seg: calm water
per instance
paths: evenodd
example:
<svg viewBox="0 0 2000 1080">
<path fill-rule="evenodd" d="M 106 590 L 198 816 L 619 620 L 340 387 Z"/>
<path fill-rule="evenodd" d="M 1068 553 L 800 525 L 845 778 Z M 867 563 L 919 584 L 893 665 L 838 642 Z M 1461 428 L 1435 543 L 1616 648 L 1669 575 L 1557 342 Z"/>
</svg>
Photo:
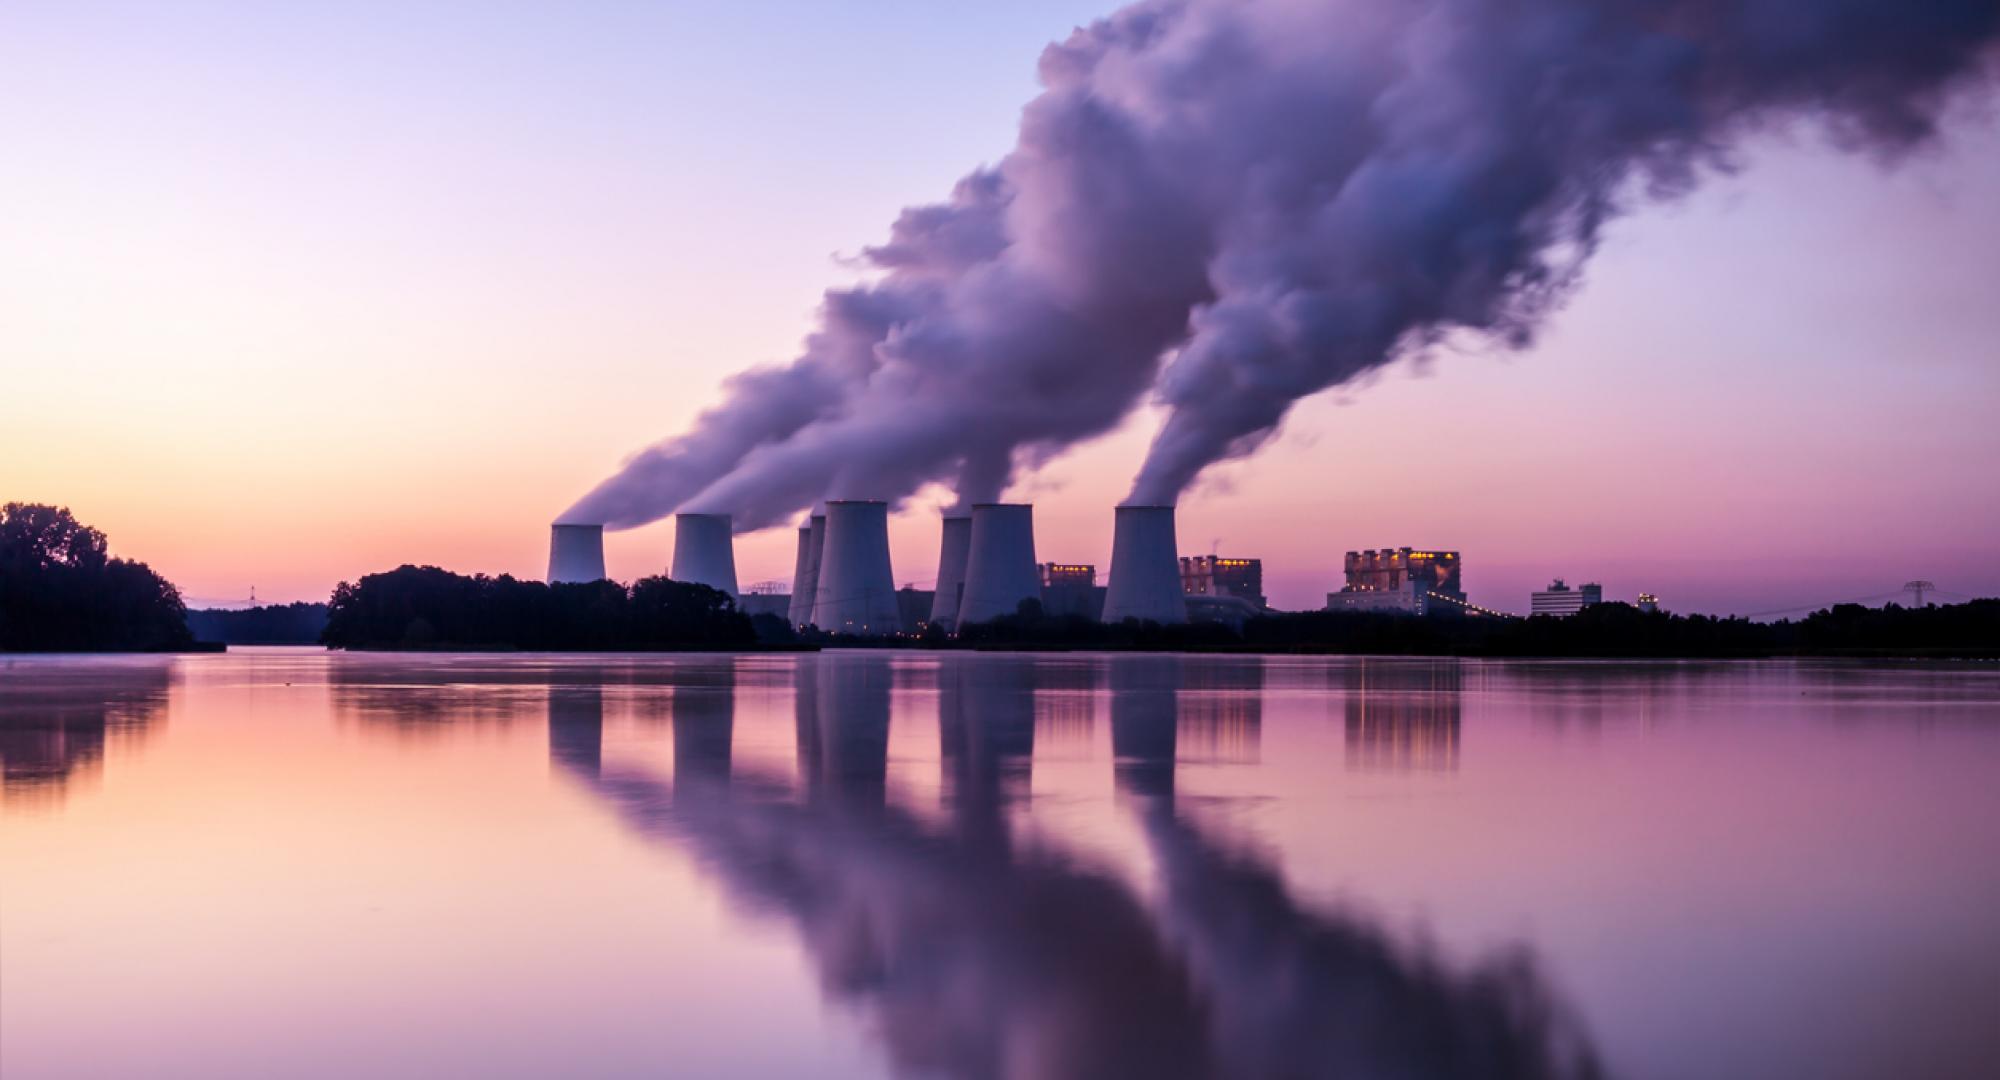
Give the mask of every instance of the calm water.
<svg viewBox="0 0 2000 1080">
<path fill-rule="evenodd" d="M 384 657 L 273 649 L 186 658 L 0 658 L 0 1070 L 10 1080 L 58 1076 L 1361 1076 L 1900 1077 L 1993 1075 L 2000 1058 L 2000 667 L 1797 664 L 1638 664 L 855 653 L 740 657 Z"/>
</svg>

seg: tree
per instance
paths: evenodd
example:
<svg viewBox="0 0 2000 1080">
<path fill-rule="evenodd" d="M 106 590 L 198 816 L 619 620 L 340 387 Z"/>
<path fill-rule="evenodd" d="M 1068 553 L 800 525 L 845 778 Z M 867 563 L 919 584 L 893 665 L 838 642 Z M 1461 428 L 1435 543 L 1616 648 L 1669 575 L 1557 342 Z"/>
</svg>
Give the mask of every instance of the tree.
<svg viewBox="0 0 2000 1080">
<path fill-rule="evenodd" d="M 66 508 L 16 502 L 0 505 L 0 651 L 136 651 L 186 648 L 193 644 L 180 592 L 143 563 L 109 557 L 105 534 L 78 521 Z"/>
</svg>

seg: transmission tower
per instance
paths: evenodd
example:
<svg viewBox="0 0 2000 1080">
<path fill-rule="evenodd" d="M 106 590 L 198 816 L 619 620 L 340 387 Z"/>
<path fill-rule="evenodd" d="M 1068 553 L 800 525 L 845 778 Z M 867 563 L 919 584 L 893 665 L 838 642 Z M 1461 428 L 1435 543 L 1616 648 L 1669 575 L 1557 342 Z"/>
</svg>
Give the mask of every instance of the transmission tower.
<svg viewBox="0 0 2000 1080">
<path fill-rule="evenodd" d="M 1937 587 L 1933 582 L 1919 579 L 1906 582 L 1902 588 L 1912 594 L 1915 607 L 1920 608 L 1924 607 L 1924 599 L 1926 591 L 1934 591 Z"/>
</svg>

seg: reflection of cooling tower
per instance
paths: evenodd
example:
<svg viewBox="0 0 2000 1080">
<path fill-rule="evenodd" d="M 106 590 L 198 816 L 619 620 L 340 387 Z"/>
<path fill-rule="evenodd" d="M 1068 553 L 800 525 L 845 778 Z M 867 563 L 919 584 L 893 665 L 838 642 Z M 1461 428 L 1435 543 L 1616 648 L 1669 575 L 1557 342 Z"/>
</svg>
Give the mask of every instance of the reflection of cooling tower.
<svg viewBox="0 0 2000 1080">
<path fill-rule="evenodd" d="M 960 626 L 1014 614 L 1023 600 L 1040 598 L 1040 582 L 1035 560 L 1031 506 L 1027 504 L 984 504 L 973 507 L 970 548 L 966 565 L 963 598 L 958 615 Z"/>
<path fill-rule="evenodd" d="M 816 594 L 814 622 L 823 630 L 842 633 L 884 635 L 900 632 L 901 620 L 894 590 L 887 533 L 887 503 L 879 501 L 828 501 L 826 522 Z"/>
<path fill-rule="evenodd" d="M 603 548 L 603 526 L 595 524 L 556 524 L 552 526 L 548 583 L 587 583 L 606 578 Z"/>
<path fill-rule="evenodd" d="M 1101 619 L 1110 624 L 1133 618 L 1163 623 L 1182 623 L 1187 620 L 1186 605 L 1180 580 L 1173 506 L 1120 506 L 1116 508 L 1114 541 L 1107 592 Z"/>
<path fill-rule="evenodd" d="M 801 627 L 814 624 L 818 580 L 823 556 L 826 518 L 823 514 L 812 514 L 801 543 L 805 544 L 803 577 L 795 578 L 790 613 L 792 624 Z"/>
<path fill-rule="evenodd" d="M 730 516 L 725 514 L 680 513 L 676 515 L 676 538 L 670 576 L 673 580 L 708 585 L 736 597 L 737 587 Z"/>
<path fill-rule="evenodd" d="M 971 545 L 972 518 L 962 515 L 943 517 L 940 559 L 933 605 L 929 621 L 933 625 L 948 630 L 956 628 Z"/>
</svg>

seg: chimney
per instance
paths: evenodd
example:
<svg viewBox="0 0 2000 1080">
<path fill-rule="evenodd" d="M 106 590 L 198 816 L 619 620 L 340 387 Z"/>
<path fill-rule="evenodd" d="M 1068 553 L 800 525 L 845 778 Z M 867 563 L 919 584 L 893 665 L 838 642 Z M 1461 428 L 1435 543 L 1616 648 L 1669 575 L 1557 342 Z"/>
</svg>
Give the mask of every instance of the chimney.
<svg viewBox="0 0 2000 1080">
<path fill-rule="evenodd" d="M 1102 617 L 1105 623 L 1116 623 L 1130 618 L 1167 624 L 1188 621 L 1179 572 L 1173 506 L 1120 506 L 1116 508 L 1114 539 L 1106 597 Z"/>
<path fill-rule="evenodd" d="M 606 578 L 603 545 L 603 526 L 596 524 L 553 524 L 551 534 L 550 557 L 547 581 L 551 584 L 595 582 Z"/>
<path fill-rule="evenodd" d="M 838 500 L 826 503 L 826 524 L 816 591 L 814 624 L 830 632 L 884 636 L 901 632 L 901 621 L 894 589 L 887 533 L 887 502 L 878 501 Z"/>
<path fill-rule="evenodd" d="M 936 580 L 934 600 L 929 622 L 947 631 L 956 629 L 971 545 L 972 518 L 963 514 L 948 514 L 942 518 L 942 535 L 939 567 Z"/>
<path fill-rule="evenodd" d="M 963 598 L 958 614 L 960 626 L 1014 614 L 1022 600 L 1040 598 L 1040 581 L 1035 561 L 1031 504 L 981 504 L 973 507 Z"/>
<path fill-rule="evenodd" d="M 669 576 L 674 580 L 708 585 L 736 597 L 738 592 L 733 552 L 733 541 L 730 518 L 727 514 L 680 513 L 676 515 L 675 547 Z"/>
</svg>

